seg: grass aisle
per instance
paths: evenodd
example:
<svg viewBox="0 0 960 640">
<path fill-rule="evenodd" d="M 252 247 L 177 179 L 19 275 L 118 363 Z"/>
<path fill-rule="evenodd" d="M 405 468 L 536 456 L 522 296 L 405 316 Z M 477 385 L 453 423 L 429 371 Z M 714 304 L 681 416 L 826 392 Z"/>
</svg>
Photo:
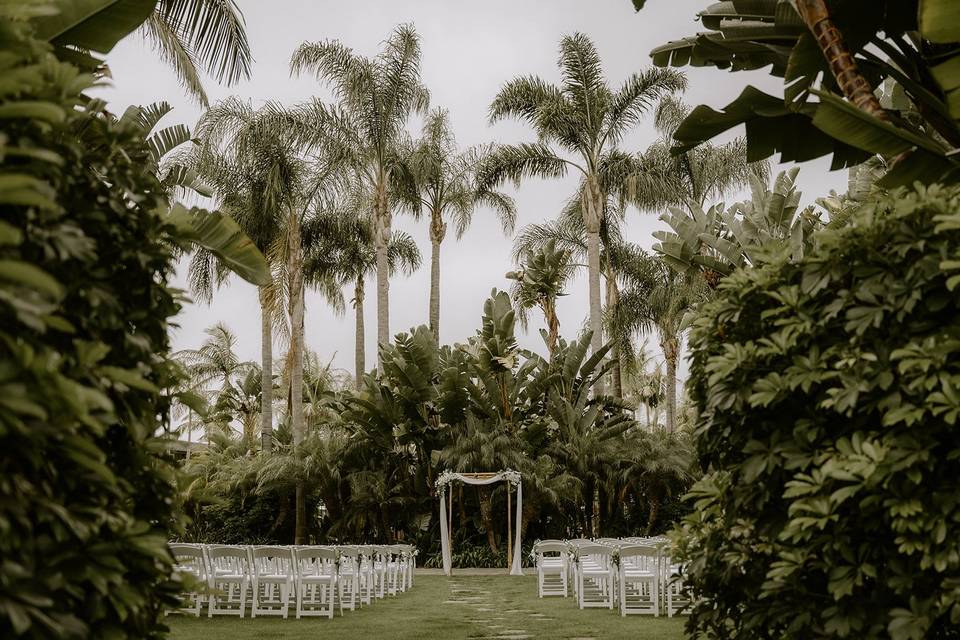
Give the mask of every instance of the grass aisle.
<svg viewBox="0 0 960 640">
<path fill-rule="evenodd" d="M 503 576 L 470 576 L 447 578 L 440 576 L 419 576 L 412 590 L 353 612 L 347 611 L 331 620 L 312 618 L 283 620 L 278 618 L 196 618 L 176 615 L 168 617 L 172 640 L 291 640 L 323 638 L 330 640 L 348 639 L 377 640 L 381 639 L 452 640 L 463 638 L 532 638 L 555 639 L 592 638 L 607 640 L 679 640 L 683 638 L 683 620 L 640 616 L 622 617 L 617 613 L 607 610 L 591 609 L 580 611 L 572 598 L 536 598 L 536 579 L 529 576 L 522 578 Z"/>
</svg>

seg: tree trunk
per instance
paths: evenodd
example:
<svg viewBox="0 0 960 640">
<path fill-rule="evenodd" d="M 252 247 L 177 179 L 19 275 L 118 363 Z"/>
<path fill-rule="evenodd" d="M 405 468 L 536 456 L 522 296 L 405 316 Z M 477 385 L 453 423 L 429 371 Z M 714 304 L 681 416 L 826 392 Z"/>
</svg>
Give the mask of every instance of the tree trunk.
<svg viewBox="0 0 960 640">
<path fill-rule="evenodd" d="M 610 357 L 615 363 L 611 371 L 612 379 L 612 388 L 611 392 L 616 398 L 623 398 L 622 369 L 622 364 L 621 360 L 622 354 L 619 332 L 618 336 L 612 347 Z M 619 292 L 614 274 L 612 269 L 608 267 L 606 274 L 606 301 L 608 312 L 611 313 L 615 310 L 619 301 Z"/>
<path fill-rule="evenodd" d="M 431 240 L 431 275 L 429 309 L 429 327 L 434 336 L 436 344 L 439 345 L 440 337 L 440 254 L 441 244 L 444 239 L 446 231 L 446 225 L 443 221 L 441 212 L 436 210 L 431 212 L 430 236 Z"/>
<path fill-rule="evenodd" d="M 355 309 L 355 388 L 359 391 L 362 387 L 362 378 L 366 371 L 365 358 L 365 337 L 364 314 L 364 298 L 365 296 L 363 275 L 357 277 L 355 285 L 354 307 Z"/>
<path fill-rule="evenodd" d="M 273 384 L 272 373 L 272 312 L 268 292 L 265 286 L 259 288 L 261 312 L 261 366 L 262 370 L 261 407 L 261 449 L 264 454 L 270 454 L 272 450 L 272 440 L 273 436 L 272 421 Z"/>
<path fill-rule="evenodd" d="M 676 396 L 676 388 L 677 380 L 676 375 L 679 347 L 676 337 L 671 337 L 663 342 L 662 346 L 666 363 L 666 430 L 671 433 L 675 430 L 676 408 L 677 397 Z"/>
<path fill-rule="evenodd" d="M 602 315 L 600 279 L 600 222 L 602 202 L 602 197 L 596 175 L 589 175 L 587 179 L 584 191 L 583 214 L 587 237 L 588 276 L 589 290 L 589 327 L 592 332 L 591 347 L 593 354 L 603 347 Z M 604 384 L 602 379 L 598 379 L 594 387 L 595 394 L 603 394 Z"/>
<path fill-rule="evenodd" d="M 388 249 L 391 232 L 391 215 L 387 195 L 387 176 L 383 175 L 377 189 L 377 195 L 375 217 L 375 244 L 376 258 L 378 349 L 378 367 L 382 364 L 380 360 L 382 347 L 390 343 L 389 304 L 389 272 Z"/>
<path fill-rule="evenodd" d="M 648 505 L 649 509 L 648 514 L 648 520 L 645 535 L 649 536 L 653 535 L 654 528 L 658 518 L 660 506 L 660 499 L 656 496 L 651 496 L 648 500 Z"/>
<path fill-rule="evenodd" d="M 560 325 L 558 316 L 556 312 L 555 298 L 550 298 L 544 300 L 541 304 L 548 330 L 547 339 L 547 346 L 551 359 L 556 348 L 559 337 L 559 333 Z"/>
<path fill-rule="evenodd" d="M 796 7 L 801 17 L 813 35 L 829 66 L 831 72 L 845 97 L 858 108 L 882 120 L 888 119 L 870 84 L 861 73 L 849 48 L 846 44 L 841 33 L 831 18 L 826 0 L 796 0 Z"/>
<path fill-rule="evenodd" d="M 479 498 L 479 503 L 482 523 L 486 531 L 486 535 L 489 547 L 495 556 L 498 552 L 492 510 L 492 489 L 488 486 L 478 486 Z"/>
<path fill-rule="evenodd" d="M 304 321 L 304 296 L 302 266 L 302 245 L 300 235 L 299 221 L 291 216 L 289 235 L 290 267 L 290 319 L 291 331 L 290 348 L 291 352 L 290 395 L 291 427 L 295 452 L 301 446 L 304 436 L 304 417 L 302 397 L 303 389 Z M 295 544 L 306 544 L 306 515 L 305 492 L 302 480 L 296 483 L 296 503 Z"/>
</svg>

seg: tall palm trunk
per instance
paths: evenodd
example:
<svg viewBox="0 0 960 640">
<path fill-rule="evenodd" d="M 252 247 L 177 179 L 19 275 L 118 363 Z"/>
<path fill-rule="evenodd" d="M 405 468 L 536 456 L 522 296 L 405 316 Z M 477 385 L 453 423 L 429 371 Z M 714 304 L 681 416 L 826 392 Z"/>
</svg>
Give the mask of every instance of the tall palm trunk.
<svg viewBox="0 0 960 640">
<path fill-rule="evenodd" d="M 439 345 L 440 335 L 440 254 L 441 244 L 445 237 L 447 227 L 442 218 L 442 212 L 434 209 L 431 213 L 430 235 L 431 241 L 431 275 L 429 309 L 429 325 L 437 345 Z"/>
<path fill-rule="evenodd" d="M 375 237 L 378 327 L 378 367 L 380 363 L 380 350 L 383 345 L 389 344 L 390 339 L 389 316 L 389 272 L 388 249 L 391 231 L 391 214 L 389 207 L 387 189 L 387 175 L 382 175 L 377 191 L 375 218 Z"/>
<path fill-rule="evenodd" d="M 619 337 L 614 341 L 610 357 L 614 361 L 614 365 L 611 371 L 612 379 L 612 393 L 618 398 L 623 398 L 622 371 L 622 352 Z M 619 291 L 613 270 L 609 265 L 606 270 L 606 307 L 608 311 L 616 309 L 619 299 Z"/>
<path fill-rule="evenodd" d="M 364 299 L 365 295 L 364 284 L 364 277 L 361 275 L 356 278 L 354 302 L 355 314 L 355 388 L 359 391 L 362 387 L 362 378 L 366 371 L 365 358 L 365 337 L 364 314 Z"/>
<path fill-rule="evenodd" d="M 299 449 L 304 437 L 304 418 L 302 397 L 303 389 L 304 314 L 304 297 L 302 263 L 302 250 L 299 221 L 291 216 L 289 237 L 290 263 L 290 315 L 291 333 L 290 346 L 291 352 L 290 395 L 291 427 L 295 449 Z M 296 501 L 295 544 L 306 544 L 306 512 L 304 487 L 302 480 L 296 483 Z"/>
<path fill-rule="evenodd" d="M 272 358 L 272 312 L 269 293 L 266 287 L 260 287 L 259 292 L 261 311 L 261 368 L 262 372 L 261 405 L 261 448 L 264 454 L 269 454 L 272 450 L 273 435 L 272 422 L 273 385 L 272 372 L 273 367 Z"/>
<path fill-rule="evenodd" d="M 602 207 L 602 196 L 596 175 L 588 175 L 584 192 L 583 212 L 587 238 L 587 250 L 589 298 L 589 326 L 592 332 L 591 343 L 591 349 L 595 353 L 601 349 L 603 344 L 600 273 L 601 269 L 600 258 L 600 223 Z M 604 385 L 602 379 L 598 378 L 594 388 L 596 393 L 602 393 Z"/>
<path fill-rule="evenodd" d="M 829 66 L 830 70 L 843 94 L 858 108 L 883 120 L 888 119 L 868 80 L 861 73 L 849 48 L 845 42 L 841 33 L 831 18 L 826 0 L 796 0 L 795 5 L 801 17 L 813 35 Z"/>
<path fill-rule="evenodd" d="M 672 432 L 675 430 L 676 408 L 677 362 L 679 355 L 679 346 L 677 338 L 673 335 L 662 340 L 661 344 L 666 362 L 666 428 L 667 432 Z"/>
</svg>

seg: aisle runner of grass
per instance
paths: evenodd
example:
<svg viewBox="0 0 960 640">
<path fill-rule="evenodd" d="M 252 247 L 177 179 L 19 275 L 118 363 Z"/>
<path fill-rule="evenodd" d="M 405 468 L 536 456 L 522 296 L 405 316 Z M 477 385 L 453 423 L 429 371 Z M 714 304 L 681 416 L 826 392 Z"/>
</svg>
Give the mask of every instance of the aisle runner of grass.
<svg viewBox="0 0 960 640">
<path fill-rule="evenodd" d="M 173 616 L 166 618 L 172 630 L 170 640 L 294 640 L 323 638 L 327 640 L 377 640 L 381 639 L 452 640 L 463 638 L 557 639 L 594 638 L 598 640 L 682 640 L 683 618 L 622 617 L 609 610 L 579 610 L 572 598 L 537 598 L 535 577 L 483 576 L 466 576 L 449 579 L 441 576 L 419 576 L 412 590 L 353 612 L 347 611 L 331 620 L 326 619 L 228 618 L 218 617 L 213 619 Z"/>
</svg>

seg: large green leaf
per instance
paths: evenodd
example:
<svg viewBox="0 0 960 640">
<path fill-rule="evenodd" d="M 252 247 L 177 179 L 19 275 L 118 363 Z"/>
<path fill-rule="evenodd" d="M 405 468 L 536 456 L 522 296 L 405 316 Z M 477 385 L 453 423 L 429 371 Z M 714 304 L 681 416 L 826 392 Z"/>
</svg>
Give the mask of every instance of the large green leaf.
<svg viewBox="0 0 960 640">
<path fill-rule="evenodd" d="M 102 53 L 107 53 L 123 38 L 142 24 L 155 9 L 156 0 L 53 0 L 52 4 L 59 10 L 57 14 L 34 19 L 37 36 L 59 45 L 72 45 L 77 47 Z"/>
<path fill-rule="evenodd" d="M 920 0 L 919 13 L 920 30 L 924 38 L 934 42 L 945 43 L 953 43 L 960 42 L 960 3 L 956 0 Z"/>
<path fill-rule="evenodd" d="M 813 124 L 830 136 L 857 148 L 866 150 L 872 153 L 890 156 L 898 155 L 916 146 L 935 154 L 946 151 L 933 138 L 922 136 L 908 130 L 883 121 L 834 95 L 823 91 L 813 91 L 822 101 L 813 119 Z"/>
<path fill-rule="evenodd" d="M 226 266 L 236 274 L 255 285 L 262 286 L 270 283 L 270 273 L 266 260 L 250 239 L 242 231 L 234 220 L 219 212 L 211 212 L 198 208 L 188 209 L 178 204 L 171 209 L 167 219 L 179 232 L 179 240 L 198 245 L 210 251 Z"/>
<path fill-rule="evenodd" d="M 827 135 L 813 124 L 812 118 L 817 109 L 816 104 L 793 108 L 786 106 L 783 99 L 767 94 L 752 86 L 747 86 L 737 99 L 719 111 L 704 105 L 699 106 L 692 111 L 675 133 L 675 139 L 679 144 L 677 151 L 684 151 L 742 124 L 746 125 L 747 151 L 749 162 L 761 160 L 779 152 L 781 162 L 802 162 L 833 153 L 832 169 L 837 169 L 855 165 L 869 158 L 869 153 Z"/>
</svg>

